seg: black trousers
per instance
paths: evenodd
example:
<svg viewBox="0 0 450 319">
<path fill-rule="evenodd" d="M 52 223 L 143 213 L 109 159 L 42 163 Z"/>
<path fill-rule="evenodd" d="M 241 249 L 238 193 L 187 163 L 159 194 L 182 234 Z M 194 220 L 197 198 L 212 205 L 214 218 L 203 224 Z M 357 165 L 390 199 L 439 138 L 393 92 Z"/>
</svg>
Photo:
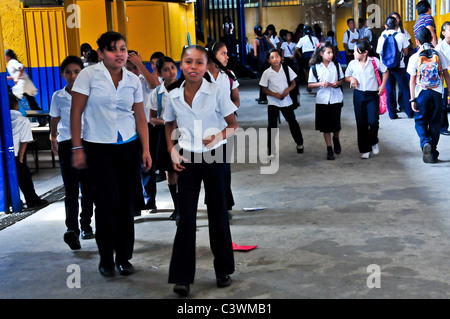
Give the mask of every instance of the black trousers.
<svg viewBox="0 0 450 319">
<path fill-rule="evenodd" d="M 136 192 L 141 192 L 140 173 L 141 153 L 138 139 L 124 144 L 102 144 L 85 142 L 89 178 L 92 188 L 95 206 L 96 240 L 100 256 L 100 265 L 110 267 L 114 265 L 114 252 L 116 263 L 122 263 L 131 259 L 134 245 L 134 215 L 136 203 Z"/>
<path fill-rule="evenodd" d="M 277 124 L 279 117 L 279 113 L 281 112 L 288 123 L 293 138 L 297 145 L 303 145 L 303 138 L 302 134 L 301 129 L 298 122 L 297 122 L 294 110 L 292 106 L 286 107 L 280 107 L 272 105 L 268 105 L 268 154 L 271 155 L 272 153 L 272 139 L 271 128 L 277 128 Z"/>
<path fill-rule="evenodd" d="M 180 218 L 174 242 L 169 271 L 169 283 L 185 283 L 189 284 L 194 283 L 196 259 L 196 220 L 197 208 L 202 180 L 204 184 L 205 194 L 208 198 L 207 208 L 209 229 L 210 245 L 214 258 L 214 267 L 216 274 L 230 274 L 234 272 L 234 259 L 227 207 L 226 167 L 222 160 L 210 163 L 205 158 L 195 161 L 184 163 L 185 169 L 178 173 L 178 195 Z M 185 152 L 183 156 L 191 159 L 194 157 Z M 209 152 L 214 156 L 214 151 Z"/>
<path fill-rule="evenodd" d="M 360 153 L 364 153 L 372 151 L 372 146 L 378 143 L 379 117 L 379 97 L 377 91 L 366 91 L 354 90 L 353 98 L 354 108 L 357 130 L 357 136 L 358 146 Z"/>
<path fill-rule="evenodd" d="M 36 194 L 30 170 L 26 163 L 26 155 L 23 159 L 23 163 L 20 163 L 18 156 L 15 158 L 17 174 L 19 187 L 23 194 L 28 207 L 35 206 L 40 200 L 39 196 Z"/>
<path fill-rule="evenodd" d="M 80 228 L 78 222 L 78 214 L 80 217 L 81 230 L 91 231 L 92 229 L 90 225 L 93 214 L 93 198 L 91 189 L 88 178 L 88 169 L 78 170 L 72 167 L 71 159 L 72 155 L 71 149 L 72 145 L 71 140 L 59 142 L 58 145 L 58 154 L 61 172 L 65 190 L 65 200 L 64 198 L 66 216 L 65 223 L 68 230 L 72 230 L 79 234 L 80 234 Z M 79 203 L 78 199 L 81 190 L 81 211 L 79 215 Z"/>
</svg>

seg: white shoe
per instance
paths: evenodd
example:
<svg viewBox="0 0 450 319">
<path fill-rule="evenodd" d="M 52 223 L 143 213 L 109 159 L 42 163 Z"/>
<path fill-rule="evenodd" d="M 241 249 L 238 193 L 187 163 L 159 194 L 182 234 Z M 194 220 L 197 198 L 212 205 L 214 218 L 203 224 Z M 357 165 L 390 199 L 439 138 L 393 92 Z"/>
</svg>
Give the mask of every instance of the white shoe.
<svg viewBox="0 0 450 319">
<path fill-rule="evenodd" d="M 379 148 L 378 144 L 376 144 L 372 146 L 372 152 L 374 155 L 378 155 L 379 153 Z"/>
<path fill-rule="evenodd" d="M 363 153 L 361 157 L 361 159 L 369 159 L 370 157 L 370 152 L 365 152 L 367 153 Z"/>
</svg>

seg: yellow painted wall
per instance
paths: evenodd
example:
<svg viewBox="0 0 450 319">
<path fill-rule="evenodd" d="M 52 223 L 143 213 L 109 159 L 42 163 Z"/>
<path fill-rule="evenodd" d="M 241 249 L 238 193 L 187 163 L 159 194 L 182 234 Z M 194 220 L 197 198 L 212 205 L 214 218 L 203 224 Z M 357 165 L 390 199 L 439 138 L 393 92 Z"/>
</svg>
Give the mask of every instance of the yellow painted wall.
<svg viewBox="0 0 450 319">
<path fill-rule="evenodd" d="M 353 11 L 351 7 L 338 7 L 340 8 L 336 8 L 336 30 L 335 34 L 337 43 L 338 43 L 338 47 L 340 51 L 344 51 L 343 40 L 344 35 L 347 30 L 348 30 L 347 19 L 352 18 L 353 16 Z"/>
<path fill-rule="evenodd" d="M 4 52 L 3 41 L 2 23 L 2 15 L 0 12 L 0 52 Z M 1 58 L 0 61 L 0 73 L 5 73 L 6 71 L 6 60 L 3 58 Z"/>
<path fill-rule="evenodd" d="M 89 43 L 95 50 L 96 46 L 96 42 L 100 35 L 107 31 L 108 31 L 107 24 L 106 9 L 104 0 L 77 0 L 76 3 L 80 8 L 80 19 L 79 38 L 80 44 L 85 43 Z"/>
<path fill-rule="evenodd" d="M 27 67 L 27 62 L 25 49 L 24 34 L 22 16 L 22 3 L 18 0 L 0 0 L 0 14 L 2 18 L 3 41 L 4 49 L 12 49 L 17 55 L 19 60 Z"/>
</svg>

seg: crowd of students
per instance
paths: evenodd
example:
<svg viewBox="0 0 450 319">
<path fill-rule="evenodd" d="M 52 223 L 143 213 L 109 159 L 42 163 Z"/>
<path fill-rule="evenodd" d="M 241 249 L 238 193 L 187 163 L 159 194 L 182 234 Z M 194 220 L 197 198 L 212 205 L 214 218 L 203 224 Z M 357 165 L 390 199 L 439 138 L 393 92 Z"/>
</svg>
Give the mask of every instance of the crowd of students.
<svg viewBox="0 0 450 319">
<path fill-rule="evenodd" d="M 214 267 L 218 287 L 229 287 L 234 269 L 234 259 L 228 212 L 234 205 L 231 183 L 231 168 L 226 156 L 226 142 L 239 126 L 235 114 L 240 105 L 238 82 L 233 72 L 227 69 L 228 55 L 226 43 L 212 40 L 206 47 L 194 45 L 184 47 L 180 61 L 180 76 L 174 59 L 158 52 L 151 56 L 153 73 L 146 69 L 138 52 L 129 50 L 124 37 L 120 33 L 109 31 L 98 38 L 97 59 L 92 65 L 75 56 L 66 56 L 59 69 L 68 85 L 54 93 L 50 110 L 52 151 L 58 155 L 66 194 L 65 203 L 67 229 L 63 240 L 74 250 L 82 248 L 79 239 L 95 238 L 100 256 L 98 270 L 105 277 L 115 276 L 116 268 L 121 275 L 133 274 L 134 218 L 138 210 L 155 208 L 156 179 L 166 179 L 175 207 L 171 219 L 176 220 L 177 227 L 169 270 L 169 282 L 174 284 L 174 292 L 182 296 L 188 295 L 195 276 L 196 216 L 201 184 L 204 183 Z M 294 47 L 292 41 L 294 34 L 287 32 L 283 44 L 277 43 L 275 27 L 271 26 L 263 36 L 261 26 L 255 26 L 256 39 L 254 43 L 255 55 L 261 57 L 260 102 L 268 101 L 268 156 L 278 156 L 273 147 L 271 131 L 277 126 L 280 111 L 286 119 L 299 154 L 304 152 L 302 131 L 295 115 L 298 102 L 298 61 L 303 65 L 309 89 L 317 89 L 315 129 L 324 134 L 327 160 L 334 160 L 342 150 L 339 138 L 343 100 L 342 84 L 347 81 L 353 90 L 353 102 L 356 121 L 358 146 L 362 160 L 379 153 L 378 138 L 380 95 L 405 79 L 404 68 L 410 77 L 409 95 L 404 91 L 399 103 L 408 116 L 414 116 L 425 163 L 437 162 L 442 109 L 447 107 L 442 76 L 448 84 L 450 80 L 447 70 L 450 47 L 450 22 L 442 26 L 442 41 L 433 49 L 433 38 L 428 26 L 415 29 L 416 44 L 419 48 L 406 63 L 401 53 L 407 54 L 409 45 L 403 31 L 398 33 L 400 16 L 395 13 L 386 20 L 386 29 L 378 41 L 377 48 L 373 48 L 368 38 L 351 40 L 355 33 L 350 20 L 345 51 L 350 54 L 345 73 L 337 60 L 338 49 L 331 33 L 331 42 L 319 35 L 320 31 L 305 27 L 304 34 Z M 16 157 L 26 179 L 31 182 L 31 177 L 23 166 L 24 147 L 19 145 L 30 140 L 30 128 L 17 113 L 17 99 L 11 94 L 10 99 L 15 137 Z M 387 64 L 385 43 L 395 43 L 401 57 L 394 68 Z M 439 70 L 432 78 L 423 73 L 421 61 L 427 61 L 434 58 L 426 71 Z M 395 98 L 387 98 L 389 112 L 396 115 Z M 82 196 L 80 217 L 78 200 L 80 185 Z M 95 236 L 90 222 L 95 214 Z M 26 200 L 33 205 L 35 197 Z"/>
</svg>

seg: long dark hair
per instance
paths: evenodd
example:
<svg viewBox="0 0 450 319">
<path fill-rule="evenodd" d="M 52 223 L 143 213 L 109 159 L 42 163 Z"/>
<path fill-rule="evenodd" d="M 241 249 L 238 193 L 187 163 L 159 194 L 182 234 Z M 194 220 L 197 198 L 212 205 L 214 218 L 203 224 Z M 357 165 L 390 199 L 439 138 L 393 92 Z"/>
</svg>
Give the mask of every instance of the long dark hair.
<svg viewBox="0 0 450 319">
<path fill-rule="evenodd" d="M 9 49 L 8 49 L 6 50 L 5 51 L 5 56 L 7 56 L 11 59 L 14 59 L 18 61 L 18 60 L 17 56 L 13 50 Z"/>
<path fill-rule="evenodd" d="M 326 48 L 330 48 L 333 52 L 333 63 L 337 62 L 337 57 L 336 57 L 333 44 L 330 42 L 328 41 L 324 43 L 321 43 L 320 47 L 316 48 L 313 55 L 310 60 L 309 63 L 310 66 L 312 66 L 316 64 L 319 64 L 324 61 L 323 60 L 321 53 L 324 53 Z"/>
<path fill-rule="evenodd" d="M 369 43 L 367 39 L 361 39 L 357 41 L 355 45 L 355 50 L 362 54 L 363 53 L 366 51 L 368 51 L 368 55 L 369 57 L 372 51 L 372 47 L 370 43 Z"/>
<path fill-rule="evenodd" d="M 182 60 L 187 51 L 191 49 L 195 49 L 200 51 L 204 53 L 207 59 L 207 63 L 209 62 L 209 58 L 208 51 L 203 47 L 197 44 L 193 44 L 195 45 L 187 45 L 183 48 L 180 61 Z M 176 88 L 179 88 L 184 81 L 185 79 L 184 75 L 181 71 L 181 74 L 178 80 L 171 84 L 168 88 L 169 92 L 170 91 Z M 209 82 L 211 82 L 211 79 L 207 71 L 204 75 L 203 77 Z"/>
<path fill-rule="evenodd" d="M 212 41 L 207 44 L 206 48 L 208 52 L 208 54 L 209 60 L 216 64 L 219 68 L 221 70 L 226 73 L 228 77 L 235 81 L 236 77 L 216 58 L 217 53 L 221 48 L 226 46 L 226 44 L 222 42 L 218 41 Z"/>
<path fill-rule="evenodd" d="M 446 21 L 443 25 L 442 24 L 440 37 L 443 41 L 445 38 L 445 36 L 441 33 L 444 32 L 447 26 L 450 26 L 450 21 Z"/>
<path fill-rule="evenodd" d="M 401 15 L 397 12 L 392 12 L 388 15 L 390 16 L 394 16 L 394 15 L 398 16 L 399 20 L 399 26 L 402 33 L 404 33 L 403 23 L 402 20 Z"/>
</svg>

